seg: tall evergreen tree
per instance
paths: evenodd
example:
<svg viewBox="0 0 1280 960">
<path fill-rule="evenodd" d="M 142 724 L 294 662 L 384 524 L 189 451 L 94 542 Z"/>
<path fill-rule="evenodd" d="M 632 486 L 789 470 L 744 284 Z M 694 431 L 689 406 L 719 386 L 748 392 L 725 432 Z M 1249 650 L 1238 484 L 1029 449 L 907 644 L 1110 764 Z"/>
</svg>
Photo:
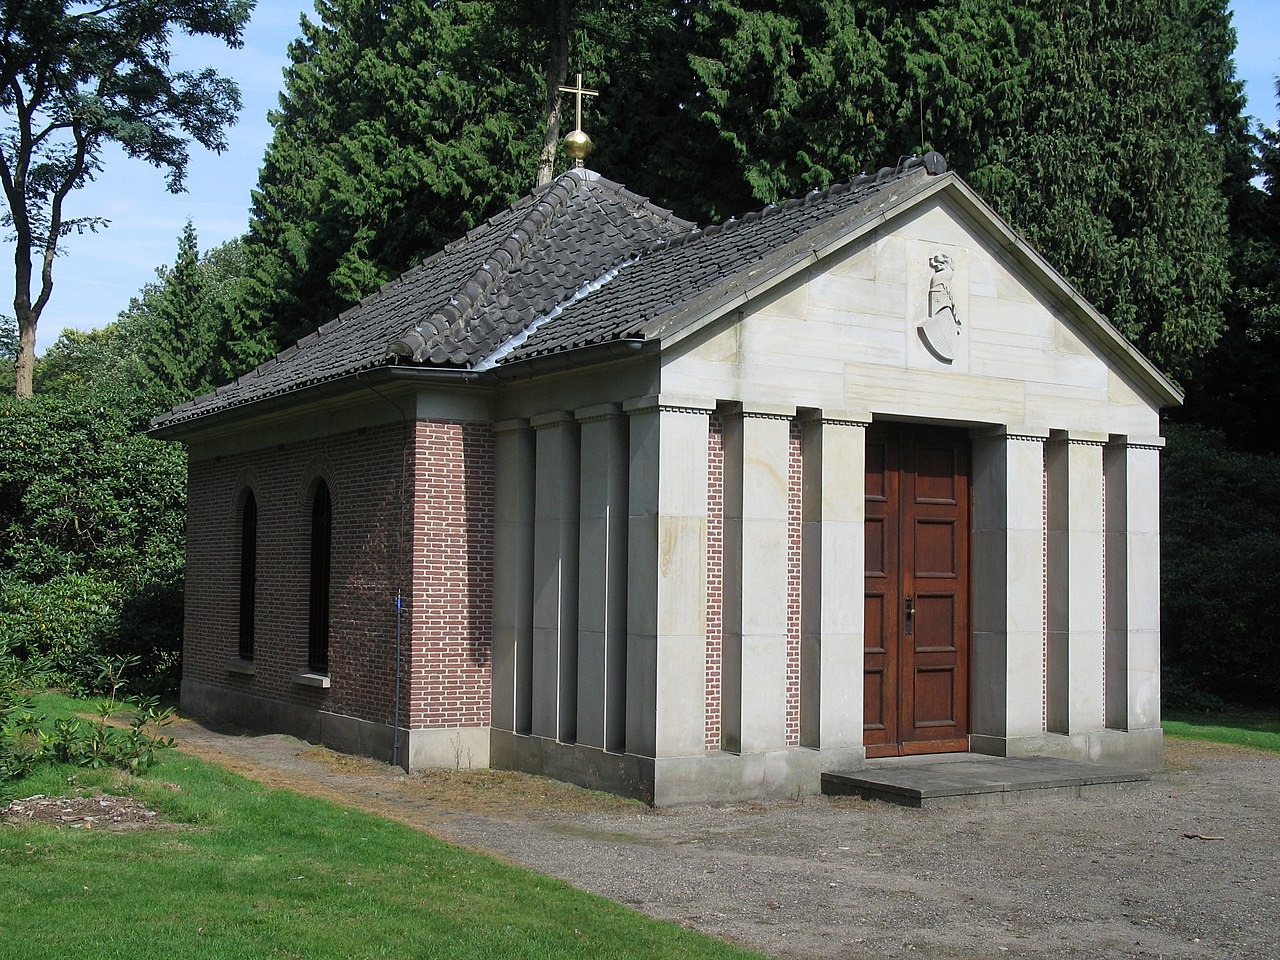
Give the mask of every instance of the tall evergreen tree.
<svg viewBox="0 0 1280 960">
<path fill-rule="evenodd" d="M 1221 0 L 1062 0 L 1037 28 L 1030 57 L 1031 81 L 1022 123 L 1012 130 L 1002 156 L 974 174 L 975 183 L 1120 329 L 1176 377 L 1185 378 L 1191 360 L 1212 348 L 1222 329 L 1228 253 L 1226 203 L 1222 188 L 1227 160 L 1214 128 L 1228 104 L 1240 115 L 1240 84 L 1229 81 L 1229 62 L 1205 63 L 1206 35 L 1231 35 Z"/>
<path fill-rule="evenodd" d="M 255 193 L 247 247 L 253 268 L 233 338 L 237 359 L 245 365 L 266 358 L 280 344 L 298 338 L 401 271 L 414 260 L 439 247 L 532 187 L 541 136 L 537 126 L 544 75 L 530 49 L 530 18 L 514 17 L 499 5 L 477 2 L 320 0 L 318 23 L 303 21 L 303 36 L 292 45 L 279 110 L 270 116 L 275 128 Z"/>
<path fill-rule="evenodd" d="M 217 329 L 217 317 L 209 310 L 200 266 L 197 234 L 189 220 L 179 238 L 177 257 L 173 266 L 162 278 L 160 288 L 144 307 L 150 314 L 150 335 L 143 343 L 143 363 L 148 376 L 175 402 L 211 389 L 209 374 Z"/>
<path fill-rule="evenodd" d="M 1226 329 L 1217 347 L 1196 365 L 1181 418 L 1218 429 L 1235 449 L 1257 453 L 1280 454 L 1280 444 L 1272 425 L 1273 413 L 1280 405 L 1280 255 L 1280 133 L 1263 126 L 1243 169 L 1231 171 L 1228 183 L 1231 229 L 1231 291 L 1226 304 Z M 1280 82 L 1276 99 L 1280 103 Z"/>
<path fill-rule="evenodd" d="M 721 191 L 732 184 L 740 195 L 731 199 L 739 207 L 774 201 L 812 186 L 822 187 L 845 176 L 867 156 L 885 156 L 884 105 L 899 99 L 884 41 L 887 8 L 832 0 L 788 0 L 775 4 L 715 0 L 693 14 L 695 46 L 689 58 L 700 87 L 698 117 L 721 148 Z"/>
<path fill-rule="evenodd" d="M 1239 152 L 1241 98 L 1229 59 L 1235 41 L 1223 0 L 1064 0 L 1048 5 L 1030 0 L 905 0 L 886 6 L 827 0 L 818 3 L 712 0 L 694 14 L 701 52 L 693 55 L 693 68 L 707 90 L 703 115 L 728 153 L 727 170 L 701 172 L 704 183 L 741 177 L 756 202 L 769 201 L 923 149 L 938 149 L 1126 334 L 1175 375 L 1185 376 L 1190 360 L 1210 349 L 1220 333 L 1227 280 L 1227 219 L 1222 187 L 1229 147 Z"/>
<path fill-rule="evenodd" d="M 227 378 L 223 346 L 232 305 L 237 301 L 245 270 L 242 243 L 234 239 L 199 255 L 195 229 L 188 223 L 178 240 L 178 254 L 174 264 L 158 267 L 155 280 L 145 285 L 111 324 L 91 331 L 65 330 L 37 361 L 34 380 L 36 394 L 56 394 L 84 398 L 98 395 L 129 396 L 131 405 L 154 414 Z"/>
<path fill-rule="evenodd" d="M 1257 188 L 1249 177 L 1247 200 L 1241 203 L 1238 228 L 1232 231 L 1240 243 L 1237 259 L 1239 305 L 1245 318 L 1241 324 L 1252 341 L 1260 343 L 1265 341 L 1280 347 L 1280 130 L 1262 127 L 1257 142 L 1256 168 L 1248 170 L 1261 176 L 1262 188 Z M 1280 106 L 1280 78 L 1276 82 L 1277 105 Z"/>
</svg>

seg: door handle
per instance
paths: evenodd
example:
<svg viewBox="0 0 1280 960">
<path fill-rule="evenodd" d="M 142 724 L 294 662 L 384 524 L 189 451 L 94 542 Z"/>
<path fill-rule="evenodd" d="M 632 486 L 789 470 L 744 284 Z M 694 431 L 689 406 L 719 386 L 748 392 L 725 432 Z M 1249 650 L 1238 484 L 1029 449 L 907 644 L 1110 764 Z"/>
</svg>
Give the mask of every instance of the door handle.
<svg viewBox="0 0 1280 960">
<path fill-rule="evenodd" d="M 905 633 L 909 635 L 913 634 L 915 607 L 914 598 L 908 595 L 905 599 Z"/>
</svg>

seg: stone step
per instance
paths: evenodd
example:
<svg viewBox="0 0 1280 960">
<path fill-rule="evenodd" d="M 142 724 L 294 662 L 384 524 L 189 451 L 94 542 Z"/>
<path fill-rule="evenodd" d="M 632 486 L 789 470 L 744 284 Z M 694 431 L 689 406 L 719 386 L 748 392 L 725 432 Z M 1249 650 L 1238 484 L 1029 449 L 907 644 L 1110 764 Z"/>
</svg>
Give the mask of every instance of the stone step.
<svg viewBox="0 0 1280 960">
<path fill-rule="evenodd" d="M 968 807 L 1014 803 L 1049 797 L 1087 797 L 1120 790 L 1146 790 L 1150 783 L 1149 772 L 1101 766 L 1086 762 L 1041 756 L 1005 758 L 973 754 L 954 754 L 945 756 L 907 757 L 870 761 L 866 768 L 853 771 L 833 771 L 822 774 L 822 793 L 829 795 L 853 795 L 917 808 Z"/>
</svg>

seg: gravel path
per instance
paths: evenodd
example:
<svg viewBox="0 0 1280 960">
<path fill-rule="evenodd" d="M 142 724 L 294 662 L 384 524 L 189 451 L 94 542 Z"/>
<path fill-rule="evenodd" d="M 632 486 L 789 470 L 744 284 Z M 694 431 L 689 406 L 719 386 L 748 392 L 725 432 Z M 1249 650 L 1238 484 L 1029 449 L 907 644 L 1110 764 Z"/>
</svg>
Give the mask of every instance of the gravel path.
<svg viewBox="0 0 1280 960">
<path fill-rule="evenodd" d="M 265 783 L 330 797 L 410 824 L 444 838 L 551 875 L 649 913 L 784 958 L 908 957 L 957 958 L 1237 958 L 1280 960 L 1280 754 L 1176 740 L 1166 744 L 1166 768 L 1145 792 L 1125 792 L 1087 800 L 1055 799 L 970 810 L 919 811 L 847 798 L 654 810 L 520 775 L 461 772 L 410 776 L 375 762 L 342 757 L 287 737 L 227 735 L 184 721 L 173 730 L 182 749 L 219 761 Z"/>
</svg>

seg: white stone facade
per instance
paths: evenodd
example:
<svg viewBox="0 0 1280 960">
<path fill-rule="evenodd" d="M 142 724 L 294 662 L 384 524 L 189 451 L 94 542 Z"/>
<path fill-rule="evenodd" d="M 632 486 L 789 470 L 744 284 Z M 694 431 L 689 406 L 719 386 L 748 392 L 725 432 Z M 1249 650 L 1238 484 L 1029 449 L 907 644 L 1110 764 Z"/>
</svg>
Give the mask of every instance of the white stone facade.
<svg viewBox="0 0 1280 960">
<path fill-rule="evenodd" d="M 821 771 L 863 763 L 863 484 L 866 426 L 880 420 L 946 426 L 967 432 L 972 452 L 967 734 L 971 750 L 1000 755 L 1052 754 L 1145 766 L 1159 765 L 1158 414 L 1177 393 L 954 179 L 883 222 L 848 233 L 798 267 L 670 334 L 654 356 L 531 381 L 503 398 L 498 434 L 493 762 L 630 793 L 661 803 L 816 792 Z M 723 422 L 723 544 L 709 544 L 708 434 L 713 414 Z M 952 357 L 943 356 L 920 331 L 940 301 L 954 311 Z M 720 636 L 708 637 L 708 558 L 722 562 Z M 793 492 L 792 425 L 800 436 L 800 493 Z M 706 743 L 708 710 L 719 711 L 720 743 Z M 787 549 L 794 510 L 799 515 L 800 550 Z M 935 278 L 939 255 L 946 255 L 946 298 Z M 798 695 L 786 685 L 791 661 L 799 662 Z M 790 616 L 799 579 L 799 618 Z"/>
</svg>

